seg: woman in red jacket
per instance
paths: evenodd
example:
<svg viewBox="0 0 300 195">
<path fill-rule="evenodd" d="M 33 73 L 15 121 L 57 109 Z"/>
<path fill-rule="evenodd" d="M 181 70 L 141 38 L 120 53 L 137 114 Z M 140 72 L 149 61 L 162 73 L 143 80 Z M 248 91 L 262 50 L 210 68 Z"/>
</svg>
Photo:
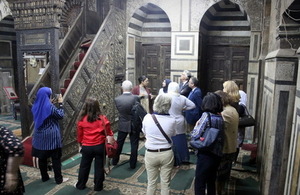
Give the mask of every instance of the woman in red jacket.
<svg viewBox="0 0 300 195">
<path fill-rule="evenodd" d="M 105 178 L 104 174 L 105 148 L 105 140 L 107 134 L 107 139 L 109 143 L 113 142 L 113 134 L 110 123 L 106 116 L 101 114 L 99 103 L 95 98 L 87 98 L 83 109 L 80 115 L 80 119 L 77 125 L 77 142 L 81 145 L 82 149 L 81 148 L 82 157 L 79 170 L 78 181 L 75 185 L 76 188 L 82 190 L 86 188 L 86 183 L 87 183 L 90 170 L 93 159 L 95 159 L 94 168 L 94 191 L 101 191 L 103 188 L 103 182 Z"/>
</svg>

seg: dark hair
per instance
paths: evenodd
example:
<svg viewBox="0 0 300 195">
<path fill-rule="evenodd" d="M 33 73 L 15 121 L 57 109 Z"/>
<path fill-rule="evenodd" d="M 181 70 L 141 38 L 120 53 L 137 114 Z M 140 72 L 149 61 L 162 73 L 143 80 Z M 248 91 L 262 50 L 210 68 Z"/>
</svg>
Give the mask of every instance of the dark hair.
<svg viewBox="0 0 300 195">
<path fill-rule="evenodd" d="M 223 106 L 226 106 L 232 103 L 233 103 L 233 101 L 231 97 L 228 93 L 221 91 L 223 90 L 219 90 L 214 93 L 220 96 L 222 100 Z"/>
<path fill-rule="evenodd" d="M 189 79 L 193 82 L 194 86 L 198 86 L 199 81 L 198 80 L 196 77 L 192 77 Z"/>
<path fill-rule="evenodd" d="M 223 104 L 220 96 L 214 93 L 210 92 L 208 92 L 206 96 L 203 99 L 201 107 L 203 112 L 210 112 L 214 114 L 221 113 L 223 110 Z"/>
<path fill-rule="evenodd" d="M 149 77 L 147 77 L 144 75 L 143 75 L 139 77 L 138 80 L 139 84 L 140 84 L 148 78 Z"/>
<path fill-rule="evenodd" d="M 101 114 L 100 106 L 98 100 L 95 98 L 87 98 L 85 102 L 85 104 L 82 111 L 81 110 L 80 119 L 81 121 L 86 115 L 87 117 L 87 121 L 89 122 L 93 122 L 99 119 L 99 115 Z"/>
</svg>

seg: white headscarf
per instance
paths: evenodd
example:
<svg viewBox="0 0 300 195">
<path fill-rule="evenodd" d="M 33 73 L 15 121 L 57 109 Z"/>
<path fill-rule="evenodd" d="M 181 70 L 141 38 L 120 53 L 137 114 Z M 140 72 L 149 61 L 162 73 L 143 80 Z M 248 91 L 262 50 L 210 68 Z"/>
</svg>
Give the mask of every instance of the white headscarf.
<svg viewBox="0 0 300 195">
<path fill-rule="evenodd" d="M 175 82 L 171 82 L 168 86 L 168 93 L 172 95 L 176 95 L 179 96 L 180 95 L 179 92 L 179 84 Z"/>
<path fill-rule="evenodd" d="M 247 95 L 244 91 L 240 90 L 239 91 L 240 97 L 241 97 L 239 101 L 239 104 L 243 104 L 245 107 L 247 103 Z"/>
</svg>

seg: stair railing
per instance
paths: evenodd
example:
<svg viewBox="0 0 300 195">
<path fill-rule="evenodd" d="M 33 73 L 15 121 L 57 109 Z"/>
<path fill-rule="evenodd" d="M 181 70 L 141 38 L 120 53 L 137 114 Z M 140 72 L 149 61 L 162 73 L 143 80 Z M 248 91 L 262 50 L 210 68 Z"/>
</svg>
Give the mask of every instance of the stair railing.
<svg viewBox="0 0 300 195">
<path fill-rule="evenodd" d="M 76 123 L 81 110 L 82 110 L 85 100 L 89 96 L 95 96 L 95 93 L 101 93 L 105 96 L 110 96 L 109 102 L 111 101 L 112 95 L 107 93 L 112 90 L 112 86 L 114 86 L 114 82 L 115 74 L 113 65 L 110 59 L 113 58 L 110 53 L 114 44 L 118 44 L 118 38 L 121 40 L 120 33 L 125 32 L 124 26 L 125 22 L 125 15 L 123 11 L 113 7 L 109 12 L 92 42 L 90 47 L 70 83 L 64 95 L 64 105 L 65 115 L 63 121 L 64 150 L 68 157 L 74 154 L 74 145 L 77 146 L 76 142 L 76 138 L 72 137 L 76 129 Z M 96 91 L 94 85 L 99 84 L 99 80 L 106 78 L 110 80 L 110 85 L 107 90 L 101 89 L 103 91 Z M 106 102 L 102 98 L 101 102 Z M 122 18 L 122 20 L 118 20 L 118 18 Z M 63 157 L 67 157 L 64 153 Z M 115 22 L 117 21 L 123 21 L 121 22 Z M 108 68 L 107 66 L 112 66 Z"/>
</svg>

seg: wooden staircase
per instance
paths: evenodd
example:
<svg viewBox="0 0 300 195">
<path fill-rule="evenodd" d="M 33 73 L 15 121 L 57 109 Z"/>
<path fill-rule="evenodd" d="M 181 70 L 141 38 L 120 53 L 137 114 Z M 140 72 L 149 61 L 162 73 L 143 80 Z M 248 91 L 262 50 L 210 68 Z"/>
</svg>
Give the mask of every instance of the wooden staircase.
<svg viewBox="0 0 300 195">
<path fill-rule="evenodd" d="M 89 39 L 89 40 L 83 42 L 80 46 L 80 50 L 77 57 L 73 63 L 73 67 L 72 65 L 69 71 L 69 75 L 68 77 L 64 79 L 63 85 L 60 89 L 62 95 L 64 95 L 75 74 L 84 58 L 91 44 L 92 40 Z"/>
</svg>

